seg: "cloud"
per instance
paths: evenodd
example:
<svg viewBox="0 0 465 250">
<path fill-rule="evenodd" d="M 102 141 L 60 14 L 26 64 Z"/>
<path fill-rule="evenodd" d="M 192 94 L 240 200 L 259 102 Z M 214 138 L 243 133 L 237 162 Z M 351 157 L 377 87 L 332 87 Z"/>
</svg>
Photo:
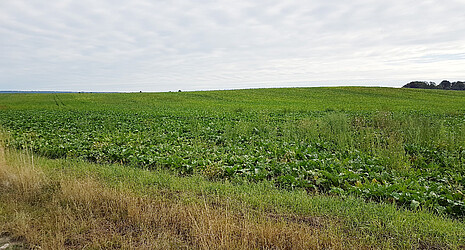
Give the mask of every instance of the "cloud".
<svg viewBox="0 0 465 250">
<path fill-rule="evenodd" d="M 0 2 L 0 44 L 2 48 L 0 56 L 0 89 L 40 89 L 106 91 L 162 91 L 180 89 L 221 89 L 251 87 L 324 85 L 345 84 L 399 86 L 408 81 L 420 78 L 430 80 L 445 79 L 465 80 L 465 26 L 464 5 L 460 1 L 446 0 L 413 1 L 409 0 L 377 1 L 355 0 L 348 3 L 342 0 L 326 1 L 215 1 L 211 0 L 193 1 L 182 0 L 166 1 L 135 0 L 131 1 L 58 1 L 16 0 Z"/>
</svg>

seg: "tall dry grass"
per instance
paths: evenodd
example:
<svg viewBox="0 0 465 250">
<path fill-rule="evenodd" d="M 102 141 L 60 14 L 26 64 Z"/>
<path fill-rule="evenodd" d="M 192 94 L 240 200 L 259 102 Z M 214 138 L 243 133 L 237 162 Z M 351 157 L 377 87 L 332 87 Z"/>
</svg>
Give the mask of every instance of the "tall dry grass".
<svg viewBox="0 0 465 250">
<path fill-rule="evenodd" d="M 5 152 L 4 148 L 0 146 L 0 233 L 7 233 L 15 240 L 20 240 L 26 247 L 43 249 L 84 248 L 109 248 L 166 249 L 173 248 L 218 249 L 322 249 L 369 248 L 355 238 L 342 237 L 338 232 L 336 223 L 328 219 L 259 211 L 235 205 L 223 199 L 199 199 L 203 202 L 189 201 L 170 191 L 159 190 L 149 195 L 136 194 L 128 190 L 110 188 L 94 177 L 74 178 L 64 174 L 50 176 L 39 166 L 34 165 L 32 157 L 15 152 Z"/>
</svg>

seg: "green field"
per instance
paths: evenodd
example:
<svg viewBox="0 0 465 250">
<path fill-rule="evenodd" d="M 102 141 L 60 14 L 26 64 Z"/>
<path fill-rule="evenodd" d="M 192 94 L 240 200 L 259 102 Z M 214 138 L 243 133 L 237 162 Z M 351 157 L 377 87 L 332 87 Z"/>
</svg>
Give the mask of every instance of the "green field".
<svg viewBox="0 0 465 250">
<path fill-rule="evenodd" d="M 436 249 L 463 248 L 465 240 L 465 192 L 465 93 L 452 91 L 353 87 L 335 88 L 303 88 L 157 93 L 0 94 L 0 236 L 6 235 L 25 246 L 32 247 L 151 248 L 273 248 L 432 248 Z"/>
<path fill-rule="evenodd" d="M 147 169 L 171 169 L 181 174 L 201 174 L 212 179 L 245 179 L 255 181 L 271 181 L 277 186 L 288 189 L 302 188 L 311 193 L 328 193 L 342 196 L 353 195 L 367 200 L 387 202 L 411 209 L 425 208 L 437 213 L 459 218 L 465 215 L 465 197 L 463 193 L 465 166 L 465 93 L 451 91 L 350 87 L 335 88 L 302 88 L 160 93 L 105 93 L 41 94 L 0 94 L 0 123 L 10 136 L 7 146 L 22 149 L 28 149 L 50 158 L 78 158 L 97 163 L 117 163 Z"/>
</svg>

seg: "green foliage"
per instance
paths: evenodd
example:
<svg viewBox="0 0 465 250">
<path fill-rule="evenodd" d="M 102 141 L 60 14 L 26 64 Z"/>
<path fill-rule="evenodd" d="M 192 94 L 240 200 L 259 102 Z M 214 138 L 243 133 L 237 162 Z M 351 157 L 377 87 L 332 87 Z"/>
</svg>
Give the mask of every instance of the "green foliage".
<svg viewBox="0 0 465 250">
<path fill-rule="evenodd" d="M 450 82 L 446 80 L 443 80 L 439 85 L 435 85 L 437 84 L 433 82 L 417 81 L 413 81 L 403 86 L 403 88 L 412 88 L 431 89 L 454 90 L 465 90 L 465 82 L 460 81 L 454 82 Z"/>
<path fill-rule="evenodd" d="M 230 91 L 116 94 L 2 95 L 0 99 L 6 108 L 0 110 L 0 124 L 10 132 L 12 139 L 7 145 L 17 148 L 27 148 L 50 158 L 78 158 L 97 163 L 119 163 L 147 169 L 171 169 L 183 174 L 200 173 L 210 178 L 234 179 L 239 178 L 254 181 L 268 180 L 283 188 L 303 188 L 310 192 L 327 193 L 344 196 L 355 195 L 369 200 L 389 202 L 411 209 L 425 208 L 456 217 L 465 217 L 465 198 L 463 194 L 465 166 L 465 125 L 464 112 L 465 97 L 464 93 L 421 90 L 370 88 L 318 88 L 314 89 L 273 89 Z"/>
</svg>

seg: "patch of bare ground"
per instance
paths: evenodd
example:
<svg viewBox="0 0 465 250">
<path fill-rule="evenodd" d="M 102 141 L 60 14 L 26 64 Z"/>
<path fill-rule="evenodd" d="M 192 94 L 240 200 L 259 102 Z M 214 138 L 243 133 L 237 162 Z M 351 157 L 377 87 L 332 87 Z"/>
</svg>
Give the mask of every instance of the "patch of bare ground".
<svg viewBox="0 0 465 250">
<path fill-rule="evenodd" d="M 24 249 L 26 248 L 21 241 L 18 240 L 20 239 L 14 239 L 10 237 L 9 236 L 8 234 L 4 233 L 0 233 L 0 250 L 9 249 Z"/>
</svg>

